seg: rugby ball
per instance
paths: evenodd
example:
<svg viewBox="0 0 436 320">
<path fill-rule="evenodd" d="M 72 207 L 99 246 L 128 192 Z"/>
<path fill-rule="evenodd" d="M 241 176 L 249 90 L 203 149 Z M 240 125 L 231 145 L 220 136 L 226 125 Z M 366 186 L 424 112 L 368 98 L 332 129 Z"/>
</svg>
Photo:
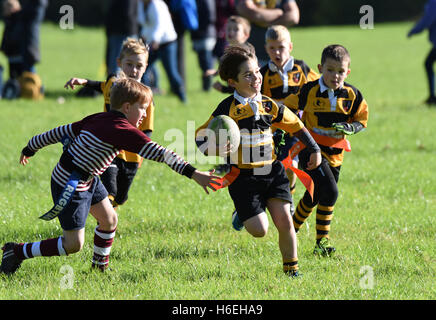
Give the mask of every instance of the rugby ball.
<svg viewBox="0 0 436 320">
<path fill-rule="evenodd" d="M 238 126 L 234 120 L 230 117 L 225 115 L 220 115 L 213 118 L 208 125 L 208 129 L 212 130 L 212 137 L 208 138 L 215 142 L 216 147 L 226 145 L 229 141 L 231 146 L 230 153 L 233 153 L 237 151 L 240 143 L 240 131 Z"/>
</svg>

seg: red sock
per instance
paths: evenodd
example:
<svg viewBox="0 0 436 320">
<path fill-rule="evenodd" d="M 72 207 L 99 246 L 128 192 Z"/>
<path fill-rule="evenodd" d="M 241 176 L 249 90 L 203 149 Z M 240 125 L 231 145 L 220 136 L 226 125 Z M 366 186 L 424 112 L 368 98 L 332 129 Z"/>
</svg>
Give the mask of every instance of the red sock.
<svg viewBox="0 0 436 320">
<path fill-rule="evenodd" d="M 17 257 L 22 260 L 31 258 L 39 256 L 46 256 L 44 257 L 67 255 L 67 254 L 62 245 L 62 236 L 57 238 L 48 239 L 37 242 L 21 243 L 14 248 L 14 252 Z"/>
<path fill-rule="evenodd" d="M 98 225 L 95 229 L 94 240 L 94 252 L 92 262 L 92 266 L 104 270 L 108 267 L 109 259 L 110 252 L 115 234 L 115 229 L 111 231 L 103 231 L 98 229 Z"/>
</svg>

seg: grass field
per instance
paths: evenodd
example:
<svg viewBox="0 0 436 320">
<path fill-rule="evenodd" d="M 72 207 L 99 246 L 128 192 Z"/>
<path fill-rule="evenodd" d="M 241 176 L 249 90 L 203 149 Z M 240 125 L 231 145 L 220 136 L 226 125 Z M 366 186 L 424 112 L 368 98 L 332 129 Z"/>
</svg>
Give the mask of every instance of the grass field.
<svg viewBox="0 0 436 320">
<path fill-rule="evenodd" d="M 111 272 L 103 274 L 90 270 L 95 220 L 90 216 L 86 228 L 86 243 L 83 251 L 70 257 L 33 259 L 24 262 L 21 269 L 11 277 L 0 276 L 0 299 L 87 299 L 192 300 L 252 299 L 265 300 L 333 299 L 346 300 L 435 299 L 436 241 L 436 143 L 434 130 L 436 108 L 431 109 L 422 104 L 427 95 L 423 63 L 430 46 L 424 33 L 410 40 L 405 37 L 412 23 L 376 24 L 374 30 L 361 30 L 358 26 L 293 28 L 294 56 L 316 68 L 322 49 L 331 42 L 344 44 L 351 53 L 351 73 L 347 81 L 360 89 L 369 103 L 370 117 L 367 130 L 350 138 L 353 151 L 346 154 L 339 184 L 340 193 L 330 235 L 338 254 L 327 260 L 312 256 L 315 236 L 315 217 L 311 217 L 298 235 L 300 268 L 304 276 L 293 281 L 282 274 L 277 232 L 271 221 L 268 236 L 256 240 L 245 231 L 237 232 L 232 229 L 230 221 L 233 205 L 226 190 L 207 195 L 195 183 L 174 173 L 161 164 L 146 162 L 138 172 L 127 203 L 119 211 L 119 225 L 111 256 Z M 72 76 L 103 80 L 104 33 L 102 29 L 61 30 L 57 25 L 47 24 L 42 27 L 42 63 L 36 67 L 46 87 L 46 98 L 41 102 L 0 100 L 0 243 L 11 241 L 21 242 L 38 240 L 61 235 L 58 221 L 45 222 L 37 218 L 52 206 L 50 191 L 50 174 L 60 155 L 60 144 L 41 150 L 24 169 L 18 163 L 20 152 L 33 135 L 102 110 L 102 98 L 79 99 L 70 91 L 63 90 L 63 84 Z M 156 96 L 155 132 L 152 139 L 195 161 L 200 169 L 209 169 L 203 158 L 194 157 L 195 148 L 190 129 L 203 123 L 215 107 L 225 96 L 214 91 L 206 93 L 201 91 L 200 72 L 195 55 L 187 46 L 188 104 L 183 107 L 174 96 Z M 304 190 L 300 183 L 294 198 L 298 201 Z M 175 129 L 183 133 L 183 138 L 175 141 Z M 2 55 L 0 63 L 7 65 Z"/>
</svg>

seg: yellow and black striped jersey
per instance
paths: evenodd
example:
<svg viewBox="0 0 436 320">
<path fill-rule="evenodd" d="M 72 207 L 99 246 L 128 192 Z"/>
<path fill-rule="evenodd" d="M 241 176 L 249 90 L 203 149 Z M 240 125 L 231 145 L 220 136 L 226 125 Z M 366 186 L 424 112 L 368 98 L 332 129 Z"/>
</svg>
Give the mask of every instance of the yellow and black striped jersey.
<svg viewBox="0 0 436 320">
<path fill-rule="evenodd" d="M 332 123 L 345 122 L 351 123 L 356 121 L 359 122 L 366 128 L 368 119 L 368 104 L 358 89 L 348 83 L 344 83 L 343 87 L 334 91 L 334 96 L 329 97 L 328 90 L 321 90 L 321 79 L 309 82 L 302 87 L 298 94 L 288 96 L 283 102 L 286 106 L 295 112 L 299 110 L 303 110 L 302 120 L 307 129 L 319 135 L 341 139 L 345 137 L 332 127 Z M 322 154 L 329 162 L 332 167 L 340 166 L 343 162 L 344 150 L 342 149 L 327 147 L 320 144 Z"/>
<path fill-rule="evenodd" d="M 241 134 L 241 142 L 237 153 L 233 154 L 229 160 L 231 164 L 235 164 L 241 169 L 249 169 L 262 167 L 272 163 L 276 158 L 274 150 L 274 144 L 272 132 L 272 127 L 279 128 L 292 134 L 300 130 L 304 127 L 300 119 L 292 112 L 282 104 L 276 102 L 267 96 L 261 95 L 261 101 L 251 102 L 256 104 L 256 112 L 249 103 L 243 104 L 238 101 L 234 96 L 230 96 L 222 101 L 215 110 L 207 121 L 197 129 L 196 134 L 197 143 L 204 142 L 205 133 L 200 129 L 206 129 L 210 121 L 215 117 L 221 115 L 226 115 L 232 118 L 238 124 Z"/>
<path fill-rule="evenodd" d="M 110 92 L 112 87 L 114 83 L 117 79 L 116 75 L 109 75 L 107 80 L 99 83 L 100 90 L 103 94 L 104 100 L 104 111 L 110 111 Z M 143 121 L 138 129 L 142 131 L 154 131 L 154 111 L 155 107 L 153 101 L 147 109 L 147 115 L 145 120 Z M 118 157 L 122 159 L 127 162 L 141 162 L 141 157 L 137 154 L 132 153 L 127 151 L 121 151 Z"/>
<path fill-rule="evenodd" d="M 271 61 L 260 69 L 263 79 L 261 93 L 278 101 L 283 101 L 285 97 L 291 94 L 297 94 L 299 90 L 305 83 L 318 79 L 319 75 L 313 70 L 302 60 L 294 59 L 293 64 L 285 75 L 281 75 L 276 66 Z M 284 83 L 285 80 L 287 77 L 287 83 Z"/>
</svg>

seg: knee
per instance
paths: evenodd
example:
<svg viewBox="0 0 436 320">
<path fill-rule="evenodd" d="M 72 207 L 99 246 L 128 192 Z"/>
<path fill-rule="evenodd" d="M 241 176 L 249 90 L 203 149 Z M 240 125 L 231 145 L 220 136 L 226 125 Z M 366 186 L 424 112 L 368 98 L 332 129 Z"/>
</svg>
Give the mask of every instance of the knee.
<svg viewBox="0 0 436 320">
<path fill-rule="evenodd" d="M 285 233 L 289 232 L 293 227 L 294 229 L 292 218 L 290 214 L 285 214 L 287 215 L 283 215 L 276 220 L 275 223 L 277 229 L 279 233 L 285 232 Z"/>
<path fill-rule="evenodd" d="M 252 236 L 257 238 L 261 238 L 265 236 L 266 236 L 268 230 L 268 226 L 262 226 L 264 225 L 253 228 L 249 230 L 247 228 L 247 230 Z"/>
<path fill-rule="evenodd" d="M 63 246 L 67 254 L 71 254 L 76 253 L 82 250 L 84 245 L 84 239 L 66 239 L 64 238 Z"/>
<path fill-rule="evenodd" d="M 113 214 L 109 215 L 109 216 L 106 222 L 107 227 L 111 230 L 114 230 L 117 226 L 118 222 L 118 218 L 117 214 L 114 209 Z"/>
</svg>

